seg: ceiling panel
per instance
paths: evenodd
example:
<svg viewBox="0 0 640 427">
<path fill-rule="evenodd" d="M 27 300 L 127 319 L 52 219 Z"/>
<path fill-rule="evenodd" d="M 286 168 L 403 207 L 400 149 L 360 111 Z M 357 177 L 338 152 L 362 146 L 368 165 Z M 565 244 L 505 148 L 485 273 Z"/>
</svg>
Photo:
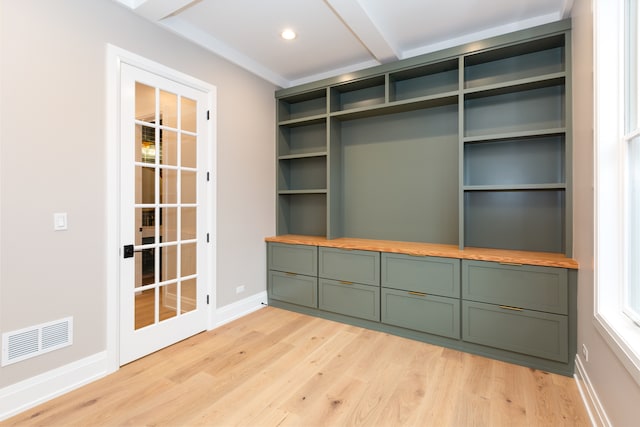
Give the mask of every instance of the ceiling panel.
<svg viewBox="0 0 640 427">
<path fill-rule="evenodd" d="M 125 6 L 134 12 L 241 66 L 281 87 L 287 87 L 437 50 L 444 48 L 559 20 L 569 15 L 573 0 L 416 0 L 113 0 Z M 285 27 L 297 31 L 298 37 L 291 41 L 282 40 L 280 33 Z"/>
<path fill-rule="evenodd" d="M 417 50 L 423 47 L 500 27 L 509 26 L 519 29 L 529 26 L 526 21 L 534 21 L 530 24 L 545 23 L 561 19 L 565 1 L 551 0 L 450 0 L 444 2 L 436 0 L 417 1 L 413 0 L 363 0 L 361 4 L 366 4 L 367 11 L 383 33 L 397 45 L 397 49 L 403 53 Z"/>
</svg>

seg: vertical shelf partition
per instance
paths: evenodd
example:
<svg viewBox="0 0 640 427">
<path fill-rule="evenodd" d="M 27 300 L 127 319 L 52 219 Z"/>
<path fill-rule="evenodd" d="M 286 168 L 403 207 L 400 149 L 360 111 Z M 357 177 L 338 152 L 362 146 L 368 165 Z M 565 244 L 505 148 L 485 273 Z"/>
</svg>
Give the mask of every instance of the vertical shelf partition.
<svg viewBox="0 0 640 427">
<path fill-rule="evenodd" d="M 561 34 L 464 56 L 464 114 L 462 139 L 463 213 L 464 234 L 461 246 L 468 246 L 548 252 L 567 252 L 566 225 L 567 161 L 566 150 L 567 138 L 565 36 Z"/>
<path fill-rule="evenodd" d="M 278 105 L 277 164 L 277 234 L 326 235 L 327 231 L 327 106 L 326 88 L 280 99 Z"/>
<path fill-rule="evenodd" d="M 277 146 L 277 233 L 319 235 L 329 238 L 352 237 L 456 244 L 461 247 L 481 247 L 571 254 L 571 187 L 570 40 L 568 21 L 507 35 L 294 88 L 284 89 L 276 94 L 278 106 Z"/>
</svg>

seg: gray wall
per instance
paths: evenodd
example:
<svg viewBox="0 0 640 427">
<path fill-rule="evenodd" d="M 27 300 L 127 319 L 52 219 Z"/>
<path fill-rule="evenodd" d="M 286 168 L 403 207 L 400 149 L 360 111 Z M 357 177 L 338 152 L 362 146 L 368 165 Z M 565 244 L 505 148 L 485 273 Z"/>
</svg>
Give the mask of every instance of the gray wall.
<svg viewBox="0 0 640 427">
<path fill-rule="evenodd" d="M 105 261 L 106 213 L 105 117 L 106 113 L 106 44 L 110 43 L 215 85 L 218 93 L 217 170 L 217 306 L 221 307 L 265 290 L 265 254 L 263 237 L 275 234 L 274 166 L 275 120 L 274 86 L 228 62 L 146 21 L 110 0 L 1 0 L 0 5 L 0 207 L 0 333 L 72 315 L 74 319 L 74 342 L 72 346 L 0 369 L 0 388 L 105 350 L 106 313 L 105 298 L 107 289 Z M 53 212 L 68 212 L 69 231 L 53 232 Z M 247 291 L 237 296 L 234 288 L 243 284 Z"/>
<path fill-rule="evenodd" d="M 578 351 L 585 343 L 589 352 L 589 362 L 582 360 L 589 378 L 612 424 L 621 427 L 638 425 L 638 402 L 640 402 L 640 388 L 616 357 L 593 324 L 594 290 L 594 162 L 593 120 L 594 107 L 593 76 L 593 20 L 591 0 L 574 0 L 573 11 L 573 60 L 574 158 L 574 256 L 580 264 L 578 279 Z"/>
</svg>

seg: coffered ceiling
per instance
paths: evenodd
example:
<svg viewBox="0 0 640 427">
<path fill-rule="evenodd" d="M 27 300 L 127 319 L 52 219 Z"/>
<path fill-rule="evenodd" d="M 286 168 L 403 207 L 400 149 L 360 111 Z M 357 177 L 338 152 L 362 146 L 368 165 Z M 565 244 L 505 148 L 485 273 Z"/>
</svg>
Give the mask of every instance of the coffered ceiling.
<svg viewBox="0 0 640 427">
<path fill-rule="evenodd" d="M 113 0 L 151 21 L 227 59 L 281 87 L 288 87 L 442 49 L 460 44 L 568 18 L 574 0 Z M 292 40 L 284 40 L 280 34 L 286 28 L 294 30 L 298 36 Z"/>
</svg>

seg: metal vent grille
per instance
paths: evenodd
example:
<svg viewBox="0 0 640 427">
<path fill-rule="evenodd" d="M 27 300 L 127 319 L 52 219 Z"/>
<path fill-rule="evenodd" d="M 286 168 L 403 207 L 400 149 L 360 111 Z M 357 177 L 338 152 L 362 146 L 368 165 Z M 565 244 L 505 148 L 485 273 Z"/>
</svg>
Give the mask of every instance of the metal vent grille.
<svg viewBox="0 0 640 427">
<path fill-rule="evenodd" d="M 72 345 L 73 327 L 73 317 L 67 318 L 30 327 L 15 331 L 4 333 L 2 336 L 2 367 L 14 363 L 67 346 Z"/>
</svg>

